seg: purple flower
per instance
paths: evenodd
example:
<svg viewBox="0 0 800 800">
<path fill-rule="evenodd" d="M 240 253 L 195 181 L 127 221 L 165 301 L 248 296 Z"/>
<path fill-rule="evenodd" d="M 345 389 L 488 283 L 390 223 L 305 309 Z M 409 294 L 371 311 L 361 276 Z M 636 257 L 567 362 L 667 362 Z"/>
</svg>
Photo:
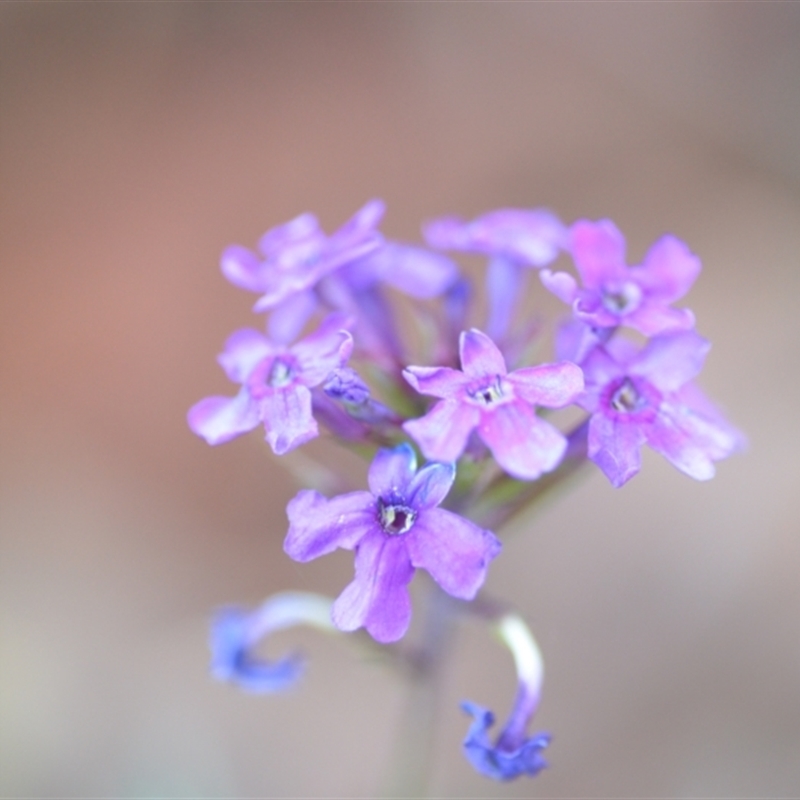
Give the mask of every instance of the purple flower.
<svg viewBox="0 0 800 800">
<path fill-rule="evenodd" d="M 376 249 L 363 258 L 344 268 L 339 275 L 357 292 L 368 289 L 379 283 L 385 283 L 405 294 L 418 299 L 427 299 L 440 296 L 458 279 L 458 266 L 449 258 L 421 247 L 393 242 L 386 242 L 383 246 Z"/>
<path fill-rule="evenodd" d="M 528 738 L 527 729 L 538 707 L 543 679 L 543 662 L 539 648 L 524 621 L 515 614 L 508 614 L 496 624 L 496 633 L 513 654 L 518 676 L 518 690 L 510 717 L 495 743 L 488 738 L 488 729 L 494 724 L 494 716 L 491 711 L 466 700 L 460 707 L 474 718 L 463 744 L 465 755 L 476 770 L 487 777 L 504 781 L 514 779 L 524 774 L 534 776 L 548 765 L 541 753 L 552 739 L 548 733 L 539 733 Z"/>
<path fill-rule="evenodd" d="M 586 380 L 586 391 L 576 402 L 591 413 L 588 435 L 588 455 L 603 471 L 615 487 L 619 487 L 640 471 L 640 448 L 645 443 L 666 458 L 681 471 L 698 480 L 708 480 L 715 474 L 714 461 L 724 458 L 743 446 L 744 438 L 721 414 L 691 381 L 701 370 L 710 343 L 692 331 L 667 333 L 653 338 L 638 352 L 628 341 L 617 339 L 593 350 L 582 364 Z"/>
<path fill-rule="evenodd" d="M 255 657 L 252 651 L 264 637 L 276 631 L 302 624 L 308 624 L 330 629 L 330 601 L 317 595 L 297 592 L 288 592 L 273 596 L 253 612 L 234 607 L 221 610 L 212 621 L 210 643 L 212 653 L 211 672 L 219 680 L 235 683 L 242 689 L 253 692 L 277 692 L 286 689 L 299 678 L 303 670 L 303 661 L 296 655 L 290 655 L 278 661 L 264 661 Z"/>
<path fill-rule="evenodd" d="M 475 429 L 503 469 L 514 477 L 531 480 L 555 468 L 561 460 L 567 445 L 566 438 L 554 427 L 537 416 L 534 405 L 558 409 L 572 402 L 584 388 L 580 367 L 568 362 L 524 368 L 508 373 L 502 354 L 489 337 L 475 328 L 460 336 L 460 355 L 463 372 L 445 367 L 408 367 L 403 374 L 407 381 L 420 393 L 442 398 L 425 416 L 405 423 L 403 427 L 416 441 L 427 458 L 444 461 L 456 461 L 464 451 L 471 432 Z"/>
<path fill-rule="evenodd" d="M 408 586 L 417 567 L 427 570 L 444 591 L 460 599 L 473 599 L 484 581 L 488 564 L 500 551 L 500 543 L 492 533 L 457 515 L 438 507 L 449 491 L 455 477 L 453 464 L 430 463 L 418 471 L 414 452 L 410 445 L 403 444 L 395 448 L 378 450 L 368 472 L 369 491 L 358 491 L 327 499 L 315 491 L 303 490 L 287 505 L 290 527 L 283 547 L 291 558 L 304 563 L 340 548 L 356 550 L 355 578 L 334 603 L 332 617 L 334 623 L 340 630 L 351 631 L 363 626 L 379 642 L 390 642 L 401 638 L 408 628 L 411 614 Z"/>
<path fill-rule="evenodd" d="M 558 218 L 547 210 L 500 209 L 483 215 L 468 223 L 456 217 L 447 217 L 428 223 L 424 228 L 424 234 L 429 244 L 440 249 L 480 253 L 489 257 L 486 285 L 489 302 L 489 316 L 486 327 L 491 337 L 497 340 L 504 336 L 512 319 L 515 306 L 520 295 L 525 268 L 540 268 L 553 262 L 567 242 L 567 230 Z"/>
<path fill-rule="evenodd" d="M 546 288 L 573 308 L 574 315 L 594 328 L 610 328 L 625 324 L 649 337 L 670 330 L 684 330 L 694 327 L 694 316 L 689 309 L 672 309 L 671 304 L 685 294 L 693 284 L 701 269 L 700 261 L 683 242 L 670 235 L 663 236 L 649 250 L 642 265 L 629 268 L 625 261 L 625 241 L 617 227 L 609 220 L 594 222 L 583 220 L 575 223 L 570 230 L 570 248 L 584 287 L 579 289 L 574 278 L 567 273 L 544 270 L 539 275 Z"/>
<path fill-rule="evenodd" d="M 383 240 L 375 228 L 382 218 L 385 208 L 381 200 L 372 200 L 361 209 L 343 227 L 329 237 L 321 230 L 315 215 L 304 214 L 265 233 L 259 241 L 260 256 L 239 245 L 233 245 L 222 252 L 221 267 L 223 274 L 234 285 L 262 295 L 254 307 L 255 311 L 274 310 L 274 318 L 271 322 L 272 337 L 289 342 L 300 330 L 318 305 L 312 291 L 320 280 L 346 264 L 358 260 L 380 246 Z"/>
<path fill-rule="evenodd" d="M 566 230 L 563 224 L 552 212 L 544 209 L 529 210 L 521 209 L 500 209 L 485 214 L 468 223 L 455 216 L 432 221 L 424 226 L 424 236 L 430 245 L 439 249 L 479 253 L 492 257 L 497 256 L 526 266 L 541 267 L 553 262 L 566 242 Z"/>
<path fill-rule="evenodd" d="M 267 440 L 276 454 L 282 454 L 318 435 L 318 426 L 312 415 L 312 397 L 310 389 L 322 383 L 331 371 L 345 364 L 351 353 L 353 342 L 349 332 L 343 329 L 344 319 L 338 315 L 331 315 L 314 333 L 290 347 L 275 344 L 255 329 L 242 329 L 230 336 L 218 360 L 230 379 L 242 385 L 240 392 L 233 398 L 215 396 L 206 398 L 191 408 L 188 414 L 189 427 L 211 445 L 220 444 L 255 428 L 261 421 L 265 426 Z"/>
</svg>

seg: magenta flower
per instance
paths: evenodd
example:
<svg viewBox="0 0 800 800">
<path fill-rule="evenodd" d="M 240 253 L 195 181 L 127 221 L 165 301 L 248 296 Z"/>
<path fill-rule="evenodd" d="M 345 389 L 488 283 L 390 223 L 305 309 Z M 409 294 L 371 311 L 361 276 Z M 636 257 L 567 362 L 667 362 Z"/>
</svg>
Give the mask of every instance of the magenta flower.
<svg viewBox="0 0 800 800">
<path fill-rule="evenodd" d="M 694 327 L 694 316 L 689 309 L 672 309 L 671 304 L 685 294 L 693 284 L 701 269 L 700 261 L 683 242 L 670 235 L 663 236 L 649 250 L 642 265 L 629 268 L 625 261 L 625 241 L 617 227 L 609 220 L 594 222 L 580 220 L 573 225 L 570 232 L 570 249 L 584 286 L 579 288 L 574 278 L 567 273 L 544 270 L 539 275 L 547 289 L 572 307 L 575 316 L 594 328 L 610 328 L 625 324 L 649 337 L 670 330 L 684 330 Z"/>
<path fill-rule="evenodd" d="M 605 346 L 594 349 L 582 364 L 586 380 L 586 391 L 576 402 L 591 413 L 588 435 L 588 455 L 603 471 L 615 487 L 619 487 L 640 471 L 640 447 L 646 443 L 684 473 L 698 480 L 708 480 L 716 473 L 713 462 L 726 457 L 744 445 L 744 438 L 721 414 L 691 381 L 701 370 L 710 343 L 692 331 L 665 334 L 655 337 L 639 352 L 627 341 L 616 339 Z"/>
<path fill-rule="evenodd" d="M 313 289 L 320 280 L 346 264 L 356 261 L 380 246 L 384 240 L 376 228 L 386 210 L 382 201 L 374 200 L 368 203 L 334 234 L 328 236 L 321 230 L 317 218 L 311 214 L 304 214 L 265 233 L 259 241 L 260 256 L 239 245 L 230 246 L 222 253 L 221 268 L 226 278 L 236 286 L 262 295 L 253 308 L 256 312 L 273 310 L 274 318 L 271 322 L 271 334 L 283 342 L 294 338 L 317 307 Z"/>
<path fill-rule="evenodd" d="M 333 370 L 344 365 L 352 352 L 353 340 L 349 332 L 343 329 L 343 317 L 332 314 L 314 333 L 290 347 L 278 345 L 256 330 L 244 329 L 235 332 L 228 340 L 218 360 L 230 379 L 242 385 L 240 392 L 233 398 L 215 396 L 206 398 L 192 407 L 188 414 L 189 428 L 212 445 L 221 444 L 264 423 L 267 439 L 275 454 L 282 454 L 318 435 L 318 425 L 312 415 L 312 397 L 310 389 L 322 383 Z"/>
<path fill-rule="evenodd" d="M 363 626 L 378 642 L 390 642 L 401 638 L 409 626 L 411 610 L 408 586 L 417 567 L 427 570 L 444 591 L 457 598 L 468 600 L 474 597 L 484 581 L 489 562 L 498 554 L 501 545 L 494 534 L 455 514 L 438 507 L 449 491 L 455 478 L 455 469 L 453 464 L 430 463 L 417 472 L 415 453 L 409 444 L 403 444 L 393 449 L 382 449 L 377 452 L 368 472 L 369 491 L 358 491 L 327 499 L 315 491 L 300 491 L 287 507 L 290 525 L 284 545 L 285 552 L 296 561 L 306 562 L 340 548 L 356 550 L 355 578 L 334 603 L 332 617 L 334 623 L 340 630 L 351 631 Z"/>
<path fill-rule="evenodd" d="M 427 458 L 443 461 L 456 461 L 464 451 L 470 435 L 474 429 L 491 451 L 499 465 L 513 477 L 532 480 L 555 468 L 561 460 L 567 445 L 566 438 L 554 427 L 537 416 L 535 406 L 559 408 L 572 403 L 584 388 L 581 369 L 572 363 L 544 364 L 508 373 L 503 356 L 492 340 L 482 332 L 473 329 L 460 336 L 460 356 L 463 372 L 445 367 L 408 367 L 403 374 L 407 381 L 420 393 L 442 398 L 425 416 L 405 423 L 403 427 L 419 445 Z"/>
</svg>

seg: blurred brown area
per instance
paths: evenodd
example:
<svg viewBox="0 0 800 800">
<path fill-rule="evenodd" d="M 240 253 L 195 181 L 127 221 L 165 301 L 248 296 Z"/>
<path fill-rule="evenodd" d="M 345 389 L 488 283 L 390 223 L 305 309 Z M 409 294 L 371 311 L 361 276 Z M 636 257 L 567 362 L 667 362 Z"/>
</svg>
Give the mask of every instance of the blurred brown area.
<svg viewBox="0 0 800 800">
<path fill-rule="evenodd" d="M 598 472 L 515 532 L 491 572 L 488 589 L 519 604 L 546 652 L 548 676 L 538 726 L 554 731 L 550 769 L 534 780 L 496 786 L 473 774 L 459 752 L 467 721 L 456 705 L 465 696 L 506 714 L 514 689 L 510 660 L 475 626 L 461 635 L 442 706 L 433 797 L 797 797 L 800 792 L 800 540 L 797 521 L 800 333 L 800 5 L 791 3 L 5 3 L 0 8 L 0 357 L 2 380 L 0 399 L 0 794 L 18 797 L 354 797 L 374 794 L 392 757 L 392 730 L 404 702 L 403 686 L 340 643 L 304 633 L 282 635 L 275 652 L 298 641 L 313 658 L 299 690 L 277 697 L 249 697 L 211 681 L 207 674 L 206 630 L 209 612 L 225 602 L 252 603 L 285 587 L 337 593 L 352 574 L 350 555 L 297 566 L 282 554 L 285 503 L 296 488 L 257 434 L 211 449 L 186 429 L 185 410 L 203 395 L 231 392 L 213 357 L 230 331 L 251 323 L 252 296 L 225 283 L 216 267 L 219 251 L 232 241 L 252 245 L 265 229 L 311 209 L 330 231 L 373 195 L 389 202 L 385 233 L 417 241 L 420 221 L 444 213 L 474 214 L 499 206 L 550 206 L 565 219 L 611 217 L 626 232 L 634 261 L 665 230 L 684 238 L 704 260 L 704 273 L 689 298 L 702 332 L 715 342 L 702 383 L 749 435 L 750 451 L 722 464 L 713 483 L 696 484 L 653 456 L 633 483 L 615 492 Z"/>
</svg>

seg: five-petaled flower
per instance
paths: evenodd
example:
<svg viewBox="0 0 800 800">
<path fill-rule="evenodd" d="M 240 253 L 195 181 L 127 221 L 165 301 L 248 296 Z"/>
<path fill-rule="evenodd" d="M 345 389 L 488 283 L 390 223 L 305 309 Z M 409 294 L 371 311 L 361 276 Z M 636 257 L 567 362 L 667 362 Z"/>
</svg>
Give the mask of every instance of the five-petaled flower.
<svg viewBox="0 0 800 800">
<path fill-rule="evenodd" d="M 322 383 L 333 370 L 344 365 L 352 350 L 352 336 L 344 327 L 346 320 L 338 315 L 330 315 L 315 332 L 290 347 L 276 344 L 255 329 L 242 329 L 230 336 L 218 360 L 230 379 L 243 385 L 238 394 L 232 398 L 215 396 L 206 398 L 192 407 L 188 413 L 188 422 L 191 429 L 212 445 L 220 444 L 253 429 L 263 421 L 267 440 L 276 454 L 282 454 L 317 436 L 319 427 L 312 414 L 312 388 Z"/>
<path fill-rule="evenodd" d="M 332 614 L 334 624 L 341 630 L 350 631 L 363 626 L 378 642 L 389 642 L 402 638 L 410 624 L 411 608 L 408 587 L 416 568 L 426 569 L 445 592 L 460 599 L 471 600 L 484 582 L 488 564 L 500 551 L 500 543 L 494 534 L 451 512 L 438 507 L 451 488 L 455 475 L 453 464 L 429 463 L 417 472 L 416 456 L 410 445 L 402 444 L 395 448 L 378 450 L 368 472 L 369 491 L 357 491 L 328 499 L 313 490 L 300 491 L 286 507 L 290 525 L 284 546 L 286 553 L 297 561 L 306 562 L 340 548 L 356 550 L 355 578 L 334 603 Z"/>
<path fill-rule="evenodd" d="M 531 480 L 555 468 L 561 460 L 567 445 L 566 438 L 553 426 L 536 415 L 534 406 L 560 408 L 574 401 L 583 389 L 582 370 L 573 363 L 544 364 L 508 372 L 502 353 L 488 336 L 475 329 L 460 334 L 460 355 L 463 371 L 442 367 L 408 367 L 403 374 L 407 381 L 420 393 L 442 398 L 425 416 L 406 422 L 404 428 L 418 444 L 427 458 L 453 462 L 463 453 L 472 430 L 476 430 L 501 467 L 513 477 Z"/>
<path fill-rule="evenodd" d="M 690 329 L 694 326 L 694 316 L 690 310 L 672 308 L 671 304 L 687 292 L 699 274 L 701 267 L 700 261 L 683 242 L 670 235 L 663 236 L 650 248 L 641 266 L 627 267 L 625 260 L 625 241 L 617 227 L 609 220 L 594 222 L 580 220 L 573 225 L 570 232 L 570 250 L 583 282 L 582 289 L 569 273 L 542 270 L 540 277 L 545 287 L 567 304 L 571 305 L 575 316 L 594 328 L 611 328 L 622 325 L 635 329 L 648 337 L 667 331 Z"/>
<path fill-rule="evenodd" d="M 661 454 L 680 470 L 698 480 L 708 480 L 715 474 L 714 461 L 727 457 L 744 444 L 744 438 L 691 381 L 701 370 L 710 343 L 691 330 L 654 336 L 641 351 L 625 339 L 615 339 L 604 346 L 596 347 L 582 363 L 586 381 L 586 392 L 576 401 L 591 414 L 588 435 L 588 455 L 602 470 L 614 486 L 619 487 L 639 472 L 641 464 L 640 448 L 645 443 Z"/>
</svg>

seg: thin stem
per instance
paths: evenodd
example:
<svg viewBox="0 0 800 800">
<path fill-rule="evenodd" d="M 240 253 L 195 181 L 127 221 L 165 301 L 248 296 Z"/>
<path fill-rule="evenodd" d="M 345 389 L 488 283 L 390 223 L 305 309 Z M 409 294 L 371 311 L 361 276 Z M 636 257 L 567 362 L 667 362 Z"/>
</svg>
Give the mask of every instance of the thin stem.
<svg viewBox="0 0 800 800">
<path fill-rule="evenodd" d="M 383 796 L 409 798 L 425 797 L 428 789 L 435 740 L 436 722 L 444 667 L 453 632 L 453 602 L 431 581 L 428 585 L 428 601 L 425 607 L 426 616 L 422 643 L 414 655 L 410 687 L 393 748 L 394 758 Z"/>
</svg>

